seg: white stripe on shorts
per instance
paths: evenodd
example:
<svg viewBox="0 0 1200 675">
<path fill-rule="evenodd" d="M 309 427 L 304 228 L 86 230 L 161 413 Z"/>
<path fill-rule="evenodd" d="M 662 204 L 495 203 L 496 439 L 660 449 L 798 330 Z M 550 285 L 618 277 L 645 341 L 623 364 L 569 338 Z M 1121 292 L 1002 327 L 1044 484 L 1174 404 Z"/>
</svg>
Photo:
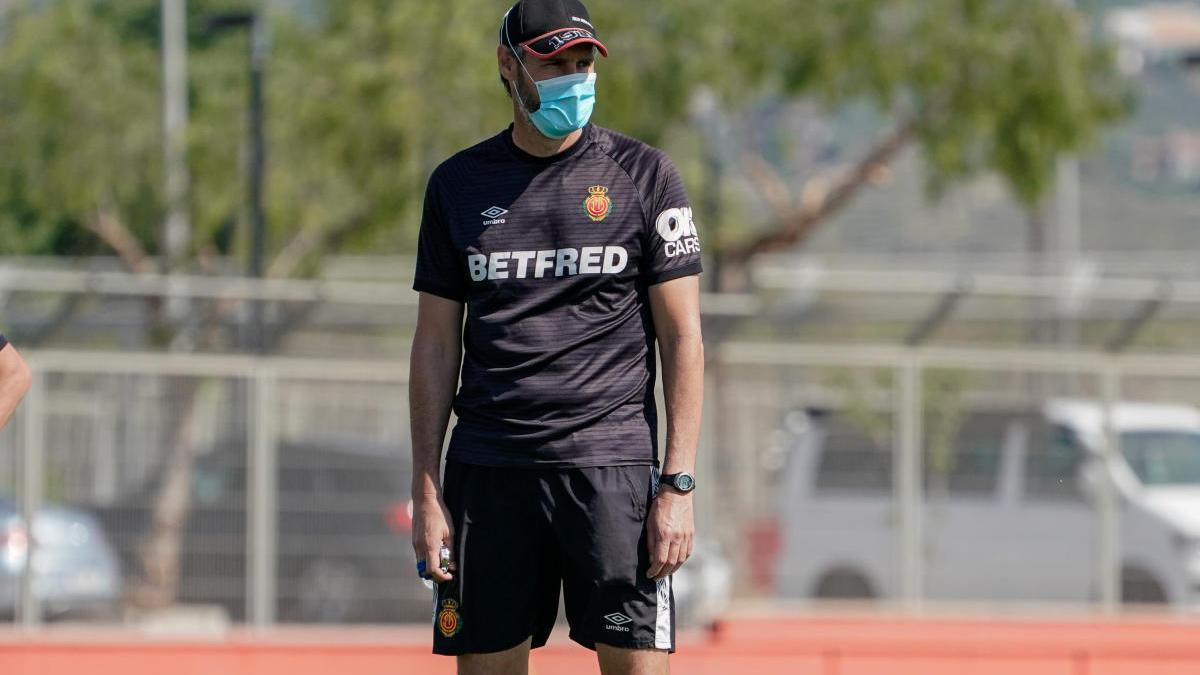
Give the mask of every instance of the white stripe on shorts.
<svg viewBox="0 0 1200 675">
<path fill-rule="evenodd" d="M 655 649 L 670 649 L 672 645 L 672 622 L 670 601 L 671 589 L 671 576 L 657 580 L 657 605 L 655 639 Z"/>
</svg>

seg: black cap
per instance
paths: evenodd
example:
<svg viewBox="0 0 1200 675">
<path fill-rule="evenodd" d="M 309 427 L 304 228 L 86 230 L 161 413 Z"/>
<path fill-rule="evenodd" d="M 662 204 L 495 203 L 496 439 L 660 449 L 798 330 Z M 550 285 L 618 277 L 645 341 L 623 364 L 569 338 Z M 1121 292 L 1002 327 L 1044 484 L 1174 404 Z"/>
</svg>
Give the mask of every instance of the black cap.
<svg viewBox="0 0 1200 675">
<path fill-rule="evenodd" d="M 520 0 L 509 10 L 502 23 L 500 39 L 501 44 L 516 50 L 520 49 L 539 58 L 549 58 L 575 45 L 589 43 L 594 45 L 604 57 L 608 57 L 607 49 L 599 40 L 586 8 L 580 0 Z"/>
</svg>

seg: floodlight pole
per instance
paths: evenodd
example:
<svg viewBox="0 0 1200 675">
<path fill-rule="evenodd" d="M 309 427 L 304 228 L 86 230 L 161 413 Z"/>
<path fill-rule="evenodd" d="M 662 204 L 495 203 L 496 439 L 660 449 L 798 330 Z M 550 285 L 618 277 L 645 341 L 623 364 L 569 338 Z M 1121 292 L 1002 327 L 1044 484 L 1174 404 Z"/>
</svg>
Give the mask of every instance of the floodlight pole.
<svg viewBox="0 0 1200 675">
<path fill-rule="evenodd" d="M 265 74 L 269 45 L 267 23 L 260 12 L 235 12 L 213 16 L 209 22 L 209 29 L 247 28 L 249 32 L 249 107 L 246 210 L 250 232 L 250 246 L 247 273 L 252 278 L 263 278 L 266 243 L 265 216 L 263 202 L 266 159 L 264 102 Z M 250 345 L 255 352 L 264 352 L 266 345 L 261 304 L 256 302 L 251 305 L 252 313 Z"/>
<path fill-rule="evenodd" d="M 162 233 L 163 251 L 161 269 L 163 273 L 179 272 L 189 245 L 191 226 L 188 205 L 188 190 L 190 178 L 187 161 L 187 148 L 188 102 L 187 75 L 186 0 L 161 0 L 161 15 L 163 90 L 163 121 L 166 198 L 168 210 Z"/>
<path fill-rule="evenodd" d="M 165 193 L 167 210 L 160 232 L 161 250 L 159 270 L 170 279 L 187 272 L 187 256 L 191 241 L 191 225 L 189 203 L 190 175 L 187 156 L 188 99 L 187 52 L 187 0 L 161 0 L 162 113 Z M 172 325 L 182 325 L 188 316 L 190 301 L 185 295 L 173 293 L 166 298 L 165 313 Z M 179 348 L 185 332 L 179 332 L 170 346 L 174 349 Z"/>
<path fill-rule="evenodd" d="M 266 156 L 264 125 L 264 82 L 268 44 L 265 23 L 260 14 L 254 13 L 250 26 L 250 62 L 249 187 L 248 192 L 251 239 L 249 274 L 252 278 L 262 278 L 266 244 L 265 219 L 263 203 L 263 190 Z M 252 328 L 251 345 L 255 352 L 262 353 L 266 348 L 262 303 L 255 301 L 252 305 Z"/>
<path fill-rule="evenodd" d="M 250 21 L 250 93 L 249 112 L 250 116 L 249 133 L 249 201 L 252 238 L 249 271 L 251 277 L 262 278 L 266 243 L 263 192 L 265 165 L 264 102 L 264 81 L 268 44 L 265 23 L 256 12 Z"/>
</svg>

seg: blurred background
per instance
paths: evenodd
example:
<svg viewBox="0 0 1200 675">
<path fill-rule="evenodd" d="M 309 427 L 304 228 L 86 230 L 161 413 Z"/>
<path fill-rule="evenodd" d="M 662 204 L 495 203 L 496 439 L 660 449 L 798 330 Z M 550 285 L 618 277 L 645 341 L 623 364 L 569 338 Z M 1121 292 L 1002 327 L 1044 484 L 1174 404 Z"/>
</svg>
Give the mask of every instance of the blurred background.
<svg viewBox="0 0 1200 675">
<path fill-rule="evenodd" d="M 1191 614 L 1200 601 L 1200 3 L 1121 0 L 661 0 L 650 3 L 591 2 L 593 18 L 613 57 L 599 62 L 597 122 L 668 150 L 684 175 L 706 247 L 703 306 L 709 367 L 697 504 L 701 547 L 676 580 L 683 625 L 703 628 L 744 612 L 806 612 L 850 602 L 855 611 L 917 613 L 944 606 L 998 615 L 1027 612 Z M 426 622 L 431 594 L 413 576 L 406 375 L 416 298 L 410 287 L 425 180 L 440 160 L 504 128 L 512 116 L 494 64 L 501 0 L 0 0 L 0 328 L 35 365 L 36 386 L 0 440 L 0 617 L 25 625 L 68 620 L 114 625 L 179 619 L 204 626 Z"/>
</svg>

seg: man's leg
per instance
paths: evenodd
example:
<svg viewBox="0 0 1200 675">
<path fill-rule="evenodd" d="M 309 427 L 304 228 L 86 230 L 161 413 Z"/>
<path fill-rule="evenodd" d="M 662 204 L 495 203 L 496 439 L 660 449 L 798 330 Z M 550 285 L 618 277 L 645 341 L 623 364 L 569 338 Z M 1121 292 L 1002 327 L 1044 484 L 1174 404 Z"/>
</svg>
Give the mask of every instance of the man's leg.
<svg viewBox="0 0 1200 675">
<path fill-rule="evenodd" d="M 531 640 L 527 640 L 521 644 L 508 650 L 494 653 L 461 655 L 457 657 L 457 669 L 458 675 L 527 675 L 529 671 L 529 658 L 531 646 Z"/>
<path fill-rule="evenodd" d="M 602 644 L 596 644 L 600 668 L 602 675 L 667 675 L 669 671 L 668 651 L 664 650 L 640 649 L 624 649 Z"/>
<path fill-rule="evenodd" d="M 460 673 L 526 673 L 529 650 L 544 644 L 553 626 L 557 612 L 561 579 L 553 536 L 538 505 L 538 483 L 534 472 L 520 469 L 504 469 L 448 462 L 443 480 L 446 503 L 454 524 L 455 540 L 451 548 L 457 567 L 452 580 L 438 585 L 432 629 L 434 653 L 457 657 Z M 551 538 L 548 549 L 542 542 Z"/>
<path fill-rule="evenodd" d="M 609 663 L 618 672 L 665 672 L 667 654 L 675 650 L 674 603 L 670 577 L 655 581 L 646 576 L 650 564 L 645 525 L 654 475 L 651 466 L 617 466 L 561 470 L 545 478 L 556 503 L 552 522 L 564 560 L 562 567 L 566 615 L 571 629 L 570 638 L 589 649 L 612 648 L 601 655 L 602 669 Z M 660 669 L 644 670 L 661 661 Z"/>
</svg>

